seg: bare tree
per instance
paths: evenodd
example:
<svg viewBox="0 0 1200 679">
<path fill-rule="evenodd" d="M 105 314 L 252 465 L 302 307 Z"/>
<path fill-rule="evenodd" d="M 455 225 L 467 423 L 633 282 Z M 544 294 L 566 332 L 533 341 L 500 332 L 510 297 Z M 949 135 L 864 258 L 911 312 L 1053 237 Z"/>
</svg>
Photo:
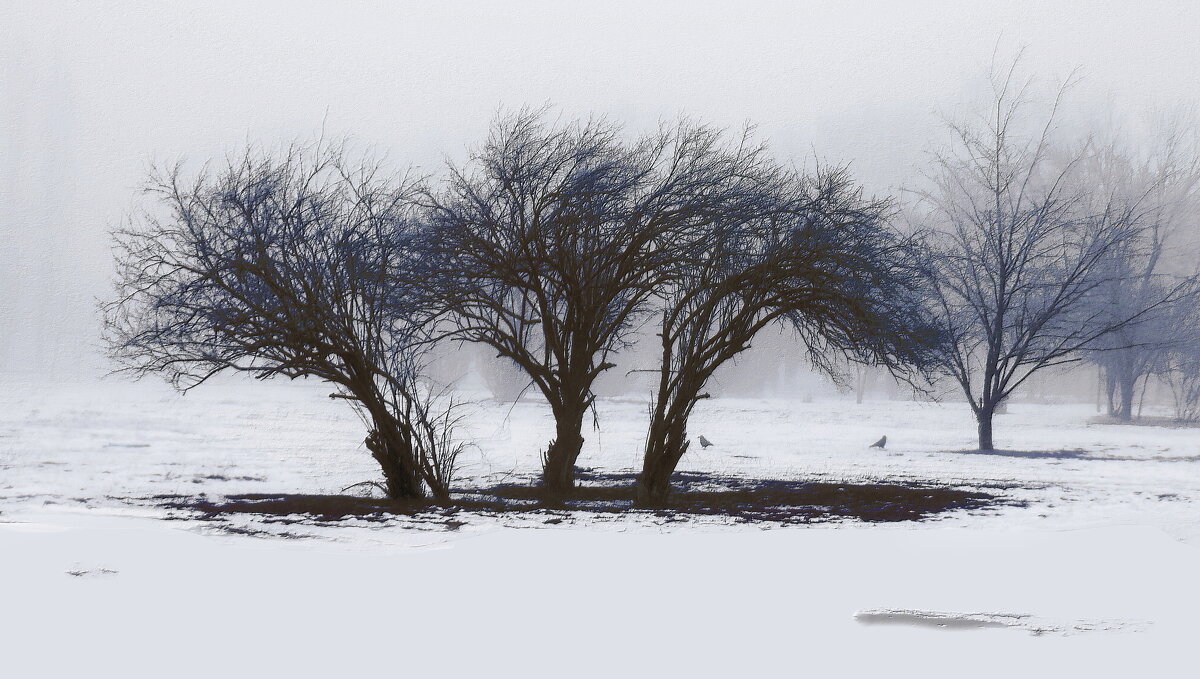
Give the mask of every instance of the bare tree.
<svg viewBox="0 0 1200 679">
<path fill-rule="evenodd" d="M 992 99 L 987 113 L 972 123 L 950 125 L 954 146 L 936 155 L 929 176 L 933 188 L 924 194 L 932 234 L 929 242 L 936 258 L 929 277 L 933 303 L 945 340 L 939 352 L 940 370 L 960 385 L 977 419 L 979 449 L 993 450 L 993 416 L 999 406 L 1033 374 L 1048 367 L 1077 361 L 1098 339 L 1141 318 L 1147 306 L 1126 314 L 1109 315 L 1091 303 L 1105 285 L 1121 274 L 1102 265 L 1138 232 L 1137 206 L 1124 201 L 1088 202 L 1088 188 L 1079 179 L 1081 154 L 1067 154 L 1054 138 L 1056 115 L 1067 87 L 1060 88 L 1041 124 L 1026 132 L 1029 81 L 1018 82 L 1016 59 L 1009 68 L 991 73 Z"/>
<path fill-rule="evenodd" d="M 1170 390 L 1172 395 L 1175 419 L 1181 422 L 1200 422 L 1200 309 L 1194 304 L 1179 304 L 1172 307 L 1171 324 L 1174 339 L 1167 350 L 1159 374 Z"/>
<path fill-rule="evenodd" d="M 419 254 L 413 198 L 416 187 L 410 178 L 388 176 L 378 163 L 349 161 L 340 148 L 320 144 L 290 147 L 277 155 L 250 149 L 218 170 L 205 169 L 187 180 L 179 166 L 152 176 L 147 189 L 160 204 L 115 234 L 117 298 L 104 306 L 106 343 L 123 370 L 138 377 L 157 372 L 185 393 L 221 371 L 244 372 L 257 377 L 316 377 L 338 388 L 333 396 L 351 401 L 370 428 L 365 443 L 381 467 L 389 497 L 447 496 L 458 445 L 454 440 L 455 412 L 439 400 L 439 391 L 421 382 L 421 334 L 413 270 Z"/>
<path fill-rule="evenodd" d="M 704 392 L 706 382 L 720 366 L 749 348 L 758 332 L 775 323 L 788 323 L 807 350 L 812 363 L 833 375 L 835 360 L 840 356 L 894 368 L 922 362 L 922 350 L 934 344 L 919 314 L 920 269 L 912 245 L 888 228 L 888 203 L 864 199 L 845 169 L 818 169 L 811 177 L 782 169 L 769 158 L 765 148 L 742 142 L 713 154 L 708 165 L 715 189 L 704 193 L 711 198 L 707 219 L 680 230 L 672 277 L 664 295 L 660 333 L 662 355 L 657 394 L 653 402 L 642 471 L 638 477 L 637 500 L 642 505 L 662 505 L 668 494 L 670 477 L 689 446 L 687 422 L 696 404 L 710 395 Z"/>
<path fill-rule="evenodd" d="M 1197 200 L 1200 196 L 1200 157 L 1188 143 L 1190 130 L 1175 121 L 1164 126 L 1165 133 L 1149 154 L 1139 155 L 1114 141 L 1089 156 L 1084 175 L 1096 202 L 1127 203 L 1131 215 L 1141 227 L 1114 248 L 1100 264 L 1106 270 L 1105 281 L 1093 298 L 1097 311 L 1118 328 L 1097 340 L 1087 358 L 1102 367 L 1109 415 L 1125 421 L 1132 418 L 1134 398 L 1140 384 L 1143 390 L 1151 376 L 1162 371 L 1173 344 L 1181 338 L 1174 324 L 1181 315 L 1171 307 L 1181 304 L 1194 305 L 1195 273 L 1184 273 L 1195 265 L 1181 263 L 1177 253 L 1184 251 L 1182 229 L 1196 219 Z M 1122 319 L 1137 316 L 1146 310 L 1135 323 L 1120 323 Z"/>
<path fill-rule="evenodd" d="M 662 130 L 635 143 L 623 143 L 618 127 L 602 120 L 548 123 L 546 111 L 523 111 L 497 119 L 489 139 L 465 168 L 452 168 L 446 189 L 428 197 L 435 305 L 452 326 L 448 333 L 461 340 L 483 343 L 521 368 L 550 404 L 557 430 L 544 456 L 543 484 L 552 494 L 573 487 L 576 461 L 582 448 L 582 423 L 594 400 L 593 385 L 600 374 L 614 366 L 613 355 L 624 347 L 651 293 L 659 288 L 672 254 L 671 236 L 679 223 L 700 219 L 707 203 L 696 199 L 708 186 L 697 162 L 707 151 L 703 139 L 691 134 L 687 125 Z"/>
</svg>

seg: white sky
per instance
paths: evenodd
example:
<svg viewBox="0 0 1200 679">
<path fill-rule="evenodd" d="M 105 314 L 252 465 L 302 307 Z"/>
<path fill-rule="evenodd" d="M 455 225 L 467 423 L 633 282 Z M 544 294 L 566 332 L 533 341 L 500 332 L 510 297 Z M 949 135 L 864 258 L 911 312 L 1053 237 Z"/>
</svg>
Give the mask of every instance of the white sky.
<svg viewBox="0 0 1200 679">
<path fill-rule="evenodd" d="M 274 142 L 313 135 L 321 128 L 381 147 L 398 163 L 436 171 L 444 154 L 461 157 L 466 146 L 480 140 L 497 108 L 552 102 L 569 114 L 606 113 L 638 130 L 682 113 L 726 126 L 755 121 L 780 155 L 850 161 L 870 187 L 881 191 L 906 180 L 939 131 L 936 113 L 966 104 L 998 41 L 1006 54 L 1026 44 L 1028 70 L 1052 80 L 1079 65 L 1085 78 L 1073 99 L 1084 117 L 1134 116 L 1196 104 L 1200 97 L 1200 5 L 1187 2 L 809 2 L 771 3 L 721 2 L 257 3 L 43 2 L 16 0 L 0 3 L 0 308 L 0 370 L 99 371 L 95 300 L 106 295 L 110 264 L 107 234 L 137 202 L 136 189 L 150 161 L 217 157 L 249 141 Z"/>
</svg>

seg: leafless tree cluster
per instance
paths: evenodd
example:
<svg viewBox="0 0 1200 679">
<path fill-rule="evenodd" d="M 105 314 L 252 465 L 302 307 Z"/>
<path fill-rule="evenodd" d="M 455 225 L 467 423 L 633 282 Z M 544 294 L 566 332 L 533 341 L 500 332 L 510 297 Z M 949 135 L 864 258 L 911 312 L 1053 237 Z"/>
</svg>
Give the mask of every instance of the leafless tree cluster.
<svg viewBox="0 0 1200 679">
<path fill-rule="evenodd" d="M 820 170 L 811 176 L 779 165 L 749 133 L 731 138 L 719 130 L 685 121 L 632 141 L 624 140 L 617 126 L 602 120 L 550 124 L 543 111 L 524 111 L 498 121 L 488 141 L 465 168 L 455 168 L 447 187 L 428 195 L 433 304 L 449 326 L 445 336 L 485 344 L 520 367 L 549 402 L 558 430 L 544 457 L 544 484 L 551 493 L 570 489 L 596 377 L 613 366 L 612 356 L 628 345 L 631 331 L 650 318 L 661 318 L 662 360 L 639 488 L 639 501 L 657 504 L 667 495 L 669 477 L 687 447 L 686 422 L 712 372 L 746 348 L 760 329 L 785 319 L 818 358 L 834 351 L 896 366 L 918 353 L 905 346 L 919 339 L 902 325 L 917 316 L 893 312 L 915 278 L 897 274 L 912 263 L 888 225 L 886 205 L 862 199 L 845 170 Z"/>
<path fill-rule="evenodd" d="M 1128 205 L 1129 218 L 1140 226 L 1133 235 L 1120 244 L 1100 266 L 1108 276 L 1094 303 L 1111 323 L 1141 313 L 1137 321 L 1123 324 L 1097 342 L 1088 359 L 1101 368 L 1109 416 L 1128 421 L 1134 416 L 1134 402 L 1140 389 L 1142 396 L 1156 375 L 1175 387 L 1185 374 L 1191 336 L 1195 334 L 1196 264 L 1179 254 L 1186 252 L 1186 237 L 1200 206 L 1200 158 L 1188 128 L 1176 120 L 1163 125 L 1160 139 L 1146 152 L 1139 153 L 1124 142 L 1112 141 L 1098 148 L 1090 156 L 1084 174 L 1090 189 L 1106 201 Z"/>
<path fill-rule="evenodd" d="M 785 323 L 821 366 L 835 353 L 896 368 L 914 362 L 929 339 L 911 330 L 916 317 L 902 301 L 916 298 L 911 245 L 891 231 L 887 204 L 864 199 L 844 169 L 820 169 L 808 174 L 779 165 L 748 131 L 739 137 L 687 120 L 633 140 L 605 119 L 553 122 L 543 109 L 498 117 L 489 139 L 441 183 L 386 176 L 377 164 L 349 162 L 345 153 L 325 146 L 295 147 L 278 156 L 250 151 L 218 172 L 205 171 L 186 184 L 178 169 L 156 177 L 151 186 L 167 214 L 145 216 L 117 235 L 118 299 L 106 306 L 107 336 L 113 355 L 135 374 L 161 373 L 186 390 L 225 370 L 324 379 L 361 410 L 370 430 L 365 444 L 380 464 L 391 497 L 447 496 L 456 453 L 455 414 L 421 373 L 428 347 L 446 341 L 487 346 L 541 392 L 555 417 L 556 433 L 544 455 L 543 486 L 552 495 L 571 489 L 595 382 L 650 318 L 661 319 L 662 362 L 638 496 L 646 503 L 662 502 L 676 464 L 687 448 L 686 422 L 709 377 L 771 324 Z"/>
<path fill-rule="evenodd" d="M 1173 339 L 1165 353 L 1159 374 L 1170 389 L 1173 401 L 1175 419 L 1181 422 L 1200 422 L 1200 312 L 1195 305 L 1180 304 L 1175 309 L 1175 313 L 1171 314 Z"/>
<path fill-rule="evenodd" d="M 1194 415 L 1200 398 L 1200 319 L 1195 318 L 1195 272 L 1164 264 L 1170 241 L 1193 210 L 1200 174 L 1177 143 L 1142 161 L 1114 146 L 1060 143 L 1054 130 L 1059 99 L 1031 128 L 1026 83 L 1017 81 L 1015 64 L 994 76 L 992 105 L 984 117 L 951 126 L 953 145 L 934 157 L 915 229 L 903 234 L 893 227 L 897 203 L 866 197 L 845 168 L 820 164 L 807 171 L 779 163 L 748 128 L 738 135 L 685 120 L 633 139 L 605 119 L 555 121 L 546 109 L 499 115 L 486 141 L 441 180 L 395 175 L 323 142 L 271 154 L 255 150 L 187 180 L 178 168 L 155 175 L 149 188 L 159 205 L 117 234 L 117 298 L 105 306 L 106 338 L 114 357 L 136 376 L 159 372 L 184 391 L 223 371 L 322 379 L 361 413 L 390 498 L 448 497 L 460 442 L 456 402 L 427 375 L 426 360 L 437 347 L 485 348 L 483 374 L 512 398 L 528 387 L 541 393 L 555 418 L 555 432 L 543 456 L 542 486 L 550 497 L 571 490 L 598 381 L 635 342 L 653 346 L 655 384 L 636 499 L 645 506 L 665 502 L 673 473 L 689 447 L 688 422 L 715 372 L 747 349 L 767 327 L 785 331 L 817 368 L 836 378 L 846 362 L 889 372 L 903 380 L 938 374 L 950 378 L 972 403 L 982 450 L 993 448 L 992 415 L 1037 371 L 1089 358 L 1105 368 L 1123 414 L 1139 381 L 1158 373 L 1175 391 L 1181 415 Z"/>
</svg>

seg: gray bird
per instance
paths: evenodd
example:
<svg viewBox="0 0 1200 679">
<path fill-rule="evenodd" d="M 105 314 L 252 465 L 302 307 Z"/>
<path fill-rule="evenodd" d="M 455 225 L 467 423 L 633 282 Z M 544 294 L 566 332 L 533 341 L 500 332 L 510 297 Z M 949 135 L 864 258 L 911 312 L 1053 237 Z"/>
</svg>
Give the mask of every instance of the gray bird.
<svg viewBox="0 0 1200 679">
<path fill-rule="evenodd" d="M 698 440 L 702 447 L 703 450 L 715 444 L 707 440 L 703 435 L 698 436 Z"/>
<path fill-rule="evenodd" d="M 887 441 L 887 437 L 888 436 L 884 435 L 877 441 L 869 447 L 876 448 L 880 448 L 881 450 L 885 448 Z"/>
</svg>

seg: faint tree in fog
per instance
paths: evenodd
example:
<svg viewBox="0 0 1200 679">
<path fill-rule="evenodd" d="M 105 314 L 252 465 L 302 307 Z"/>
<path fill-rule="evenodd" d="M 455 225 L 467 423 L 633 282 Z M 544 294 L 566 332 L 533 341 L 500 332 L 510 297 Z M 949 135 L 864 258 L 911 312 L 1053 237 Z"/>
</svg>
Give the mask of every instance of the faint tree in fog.
<svg viewBox="0 0 1200 679">
<path fill-rule="evenodd" d="M 472 352 L 473 366 L 486 385 L 494 400 L 500 403 L 513 403 L 530 390 L 532 384 L 526 372 L 509 359 L 499 356 L 488 346 L 485 350 Z"/>
<path fill-rule="evenodd" d="M 1110 315 L 1093 304 L 1103 289 L 1124 275 L 1103 265 L 1138 233 L 1137 207 L 1125 201 L 1092 200 L 1080 179 L 1081 154 L 1067 154 L 1054 141 L 1056 114 L 1067 87 L 1060 88 L 1046 116 L 1029 134 L 1025 132 L 1028 82 L 1016 82 L 1017 60 L 1007 69 L 992 71 L 992 99 L 986 113 L 972 123 L 950 125 L 954 145 L 935 155 L 928 177 L 933 187 L 924 194 L 935 260 L 930 277 L 933 308 L 946 338 L 940 351 L 940 370 L 960 385 L 977 419 L 979 449 L 993 450 L 993 416 L 999 406 L 1036 371 L 1077 360 L 1102 337 L 1143 317 L 1146 308 Z"/>
<path fill-rule="evenodd" d="M 1182 422 L 1200 422 L 1200 305 L 1186 303 L 1173 305 L 1169 317 L 1173 341 L 1165 352 L 1159 374 L 1170 389 L 1173 401 L 1175 419 Z"/>
<path fill-rule="evenodd" d="M 548 122 L 546 111 L 524 111 L 496 119 L 490 137 L 464 168 L 453 168 L 445 190 L 428 197 L 435 305 L 443 311 L 453 338 L 490 345 L 499 356 L 518 365 L 548 401 L 556 422 L 556 434 L 544 456 L 543 483 L 550 492 L 560 492 L 573 486 L 576 461 L 583 445 L 582 424 L 593 401 L 596 377 L 613 366 L 613 354 L 626 346 L 634 323 L 664 276 L 671 253 L 670 236 L 678 223 L 694 218 L 702 205 L 689 203 L 697 180 L 689 159 L 689 139 L 667 129 L 630 144 L 622 140 L 618 127 L 602 120 L 573 121 L 562 124 Z"/>
<path fill-rule="evenodd" d="M 724 146 L 717 131 L 696 128 L 692 133 L 705 151 L 702 166 L 710 186 L 697 194 L 696 200 L 706 201 L 705 218 L 680 230 L 660 318 L 661 366 L 637 493 L 639 504 L 659 505 L 668 497 L 670 477 L 688 448 L 687 421 L 696 404 L 707 396 L 705 384 L 719 367 L 749 348 L 757 333 L 773 324 L 787 324 L 816 367 L 834 375 L 834 361 L 843 356 L 892 368 L 922 363 L 933 339 L 919 312 L 920 264 L 910 243 L 889 229 L 887 203 L 865 199 L 844 168 L 820 168 L 809 176 L 779 167 L 762 147 L 746 139 Z"/>
<path fill-rule="evenodd" d="M 1141 228 L 1114 248 L 1099 265 L 1106 270 L 1105 281 L 1094 297 L 1095 310 L 1118 328 L 1097 340 L 1088 359 L 1102 367 L 1109 415 L 1125 421 L 1132 418 L 1134 397 L 1140 383 L 1143 391 L 1153 375 L 1166 369 L 1165 363 L 1175 342 L 1183 340 L 1177 323 L 1187 315 L 1173 308 L 1179 304 L 1194 305 L 1195 264 L 1189 263 L 1193 275 L 1187 275 L 1178 258 L 1184 244 L 1182 228 L 1195 225 L 1200 187 L 1200 157 L 1186 144 L 1188 130 L 1177 124 L 1168 126 L 1163 142 L 1143 159 L 1113 141 L 1089 156 L 1084 177 L 1098 210 L 1106 202 L 1127 204 L 1130 216 Z M 1135 323 L 1120 324 L 1121 319 L 1138 316 L 1145 312 Z"/>
<path fill-rule="evenodd" d="M 371 429 L 365 443 L 380 465 L 389 497 L 446 496 L 459 445 L 452 441 L 456 415 L 420 377 L 422 349 L 412 271 L 419 256 L 413 212 L 414 183 L 406 177 L 392 177 L 371 161 L 350 162 L 337 146 L 293 146 L 276 155 L 250 149 L 215 172 L 207 168 L 190 180 L 178 168 L 153 175 L 148 188 L 161 207 L 116 233 L 117 299 L 105 305 L 106 339 L 113 357 L 134 376 L 161 372 L 175 387 L 185 392 L 223 371 L 245 372 L 257 377 L 316 377 L 337 386 L 336 396 L 350 401 Z"/>
</svg>

